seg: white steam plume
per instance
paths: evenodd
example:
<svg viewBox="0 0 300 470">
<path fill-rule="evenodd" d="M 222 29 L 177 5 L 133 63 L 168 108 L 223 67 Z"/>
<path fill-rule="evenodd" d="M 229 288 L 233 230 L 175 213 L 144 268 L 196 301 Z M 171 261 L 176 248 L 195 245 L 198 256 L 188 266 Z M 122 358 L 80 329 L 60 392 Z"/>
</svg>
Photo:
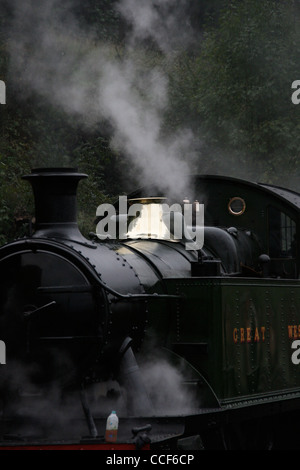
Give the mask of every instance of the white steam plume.
<svg viewBox="0 0 300 470">
<path fill-rule="evenodd" d="M 63 6 L 56 0 L 39 3 L 32 0 L 15 1 L 9 45 L 10 51 L 10 78 L 17 81 L 23 93 L 33 91 L 45 97 L 54 105 L 74 115 L 83 126 L 98 126 L 101 133 L 101 120 L 109 121 L 113 130 L 112 145 L 118 147 L 134 165 L 142 183 L 154 183 L 171 196 L 177 195 L 184 196 L 189 183 L 187 176 L 192 172 L 190 165 L 194 158 L 195 138 L 190 130 L 183 129 L 166 138 L 162 136 L 163 113 L 167 104 L 167 94 L 168 80 L 162 66 L 145 65 L 145 60 L 138 45 L 139 40 L 150 37 L 168 57 L 179 39 L 186 44 L 189 36 L 185 31 L 189 31 L 183 15 L 184 1 L 166 0 L 159 10 L 157 0 L 121 0 L 118 5 L 119 10 L 131 24 L 132 32 L 120 56 L 111 45 L 98 42 L 93 32 L 88 32 L 80 26 L 72 13 L 72 2 L 64 2 Z"/>
<path fill-rule="evenodd" d="M 119 2 L 118 9 L 124 17 L 132 26 L 132 31 L 129 40 L 129 44 L 136 45 L 138 41 L 149 38 L 153 40 L 166 55 L 171 55 L 177 47 L 184 48 L 194 42 L 194 35 L 188 18 L 186 14 L 186 0 L 123 0 Z"/>
<path fill-rule="evenodd" d="M 187 373 L 178 366 L 171 365 L 165 358 L 153 358 L 147 363 L 143 364 L 141 371 L 144 383 L 153 405 L 153 413 L 158 416 L 167 416 L 189 414 L 194 414 L 199 411 L 201 404 L 195 387 L 190 388 L 185 384 Z"/>
</svg>

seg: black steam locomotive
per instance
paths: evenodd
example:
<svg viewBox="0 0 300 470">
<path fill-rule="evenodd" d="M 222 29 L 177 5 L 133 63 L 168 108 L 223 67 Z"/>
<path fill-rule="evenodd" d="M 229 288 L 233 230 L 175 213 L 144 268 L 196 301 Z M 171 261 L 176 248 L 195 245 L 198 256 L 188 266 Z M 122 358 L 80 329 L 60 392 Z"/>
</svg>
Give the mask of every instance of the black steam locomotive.
<svg viewBox="0 0 300 470">
<path fill-rule="evenodd" d="M 186 250 L 185 240 L 163 235 L 162 199 L 158 198 L 155 187 L 143 188 L 130 195 L 129 205 L 136 202 L 147 208 L 146 217 L 156 217 L 157 230 L 144 230 L 143 209 L 130 222 L 131 229 L 125 237 L 99 240 L 99 234 L 93 232 L 88 240 L 79 231 L 76 218 L 76 193 L 78 182 L 86 176 L 73 169 L 37 169 L 24 178 L 32 184 L 36 207 L 34 232 L 0 248 L 0 339 L 6 347 L 6 362 L 0 366 L 0 448 L 42 448 L 51 444 L 60 447 L 106 446 L 103 439 L 106 418 L 112 409 L 117 410 L 120 422 L 117 446 L 180 449 L 280 448 L 292 445 L 293 430 L 289 421 L 290 414 L 297 416 L 300 403 L 300 366 L 297 353 L 300 348 L 299 239 L 300 195 L 282 188 L 217 176 L 196 176 L 192 178 L 189 198 L 204 204 L 204 245 L 200 249 Z M 117 214 L 114 220 L 120 223 L 121 215 Z"/>
</svg>

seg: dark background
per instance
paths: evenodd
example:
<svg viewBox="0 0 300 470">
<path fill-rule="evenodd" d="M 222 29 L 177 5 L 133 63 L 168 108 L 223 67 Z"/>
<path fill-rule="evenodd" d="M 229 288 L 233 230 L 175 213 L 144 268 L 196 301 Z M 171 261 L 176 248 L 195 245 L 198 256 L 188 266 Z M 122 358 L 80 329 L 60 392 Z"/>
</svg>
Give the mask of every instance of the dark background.
<svg viewBox="0 0 300 470">
<path fill-rule="evenodd" d="M 243 1 L 203 0 L 187 0 L 183 2 L 161 2 L 152 0 L 153 8 L 157 14 L 161 43 L 150 33 L 139 37 L 139 48 L 148 67 L 160 68 L 167 79 L 167 99 L 163 108 L 161 134 L 171 138 L 183 128 L 189 128 L 199 140 L 194 167 L 198 173 L 217 173 L 286 186 L 297 191 L 299 186 L 300 106 L 292 104 L 292 82 L 300 78 L 300 9 L 298 0 L 247 0 Z M 94 118 L 91 125 L 84 125 L 83 120 L 78 118 L 79 112 L 68 112 L 68 108 L 52 101 L 42 88 L 30 87 L 29 64 L 35 54 L 37 63 L 44 59 L 39 57 L 39 35 L 45 39 L 44 31 L 52 20 L 52 29 L 66 21 L 64 34 L 77 49 L 82 43 L 88 52 L 93 48 L 108 47 L 115 61 L 119 54 L 121 62 L 132 39 L 135 25 L 116 8 L 120 1 L 96 0 L 61 2 L 50 1 L 42 10 L 41 2 L 39 9 L 29 0 L 21 2 L 0 0 L 0 79 L 6 82 L 6 104 L 0 106 L 0 244 L 24 233 L 26 219 L 34 214 L 31 190 L 20 178 L 34 167 L 49 166 L 74 166 L 89 174 L 89 179 L 81 184 L 79 194 L 79 222 L 84 233 L 93 230 L 92 224 L 98 204 L 112 201 L 116 196 L 140 187 L 139 173 L 120 144 L 117 149 L 111 144 L 114 131 L 112 123 L 104 117 Z M 49 44 L 41 44 L 42 51 L 48 46 L 52 60 L 57 53 L 57 65 L 65 64 L 71 57 L 63 51 L 55 51 L 49 38 Z M 171 15 L 182 29 L 175 35 L 168 21 Z M 77 28 L 69 28 L 69 15 Z M 55 67 L 50 78 L 55 86 Z M 88 78 L 84 76 L 79 79 L 84 82 Z M 38 84 L 39 69 L 35 78 Z M 72 66 L 76 70 L 76 60 Z"/>
</svg>

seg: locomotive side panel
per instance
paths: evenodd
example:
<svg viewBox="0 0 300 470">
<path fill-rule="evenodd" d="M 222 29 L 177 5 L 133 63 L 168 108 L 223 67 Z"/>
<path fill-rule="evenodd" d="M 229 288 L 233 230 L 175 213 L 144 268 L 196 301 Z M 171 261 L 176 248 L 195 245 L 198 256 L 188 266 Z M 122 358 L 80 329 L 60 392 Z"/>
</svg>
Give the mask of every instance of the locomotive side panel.
<svg viewBox="0 0 300 470">
<path fill-rule="evenodd" d="M 285 393 L 299 394 L 300 380 L 297 350 L 292 348 L 294 342 L 300 340 L 300 295 L 296 281 L 279 281 L 272 279 L 250 279 L 242 278 L 233 280 L 229 278 L 195 278 L 193 279 L 165 279 L 169 292 L 182 296 L 183 300 L 179 301 L 172 314 L 168 347 L 184 359 L 203 375 L 218 398 L 223 405 L 266 398 L 280 396 Z M 300 345 L 294 344 L 299 349 Z"/>
<path fill-rule="evenodd" d="M 217 278 L 191 278 L 189 279 L 164 279 L 168 287 L 168 292 L 180 295 L 182 299 L 178 301 L 176 310 L 173 314 L 169 348 L 182 357 L 204 377 L 216 395 L 220 393 L 220 387 L 222 387 L 222 382 L 219 375 L 222 365 L 222 349 L 220 346 L 222 342 L 222 328 L 220 283 Z"/>
<path fill-rule="evenodd" d="M 294 390 L 299 392 L 300 377 L 297 365 L 292 362 L 293 349 L 291 347 L 293 341 L 298 338 L 299 332 L 298 325 L 299 321 L 300 301 L 299 289 L 296 282 L 258 279 L 254 280 L 236 279 L 234 283 L 224 279 L 222 285 L 223 335 L 224 381 L 225 385 L 223 399 L 228 401 L 267 396 L 271 393 L 275 395 Z"/>
</svg>

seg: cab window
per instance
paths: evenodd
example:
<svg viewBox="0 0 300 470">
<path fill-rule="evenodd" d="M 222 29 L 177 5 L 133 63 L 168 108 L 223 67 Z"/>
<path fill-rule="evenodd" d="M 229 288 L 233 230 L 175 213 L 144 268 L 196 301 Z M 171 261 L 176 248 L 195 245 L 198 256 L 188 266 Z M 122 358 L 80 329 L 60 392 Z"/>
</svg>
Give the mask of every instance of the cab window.
<svg viewBox="0 0 300 470">
<path fill-rule="evenodd" d="M 270 257 L 275 258 L 284 258 L 289 257 L 296 258 L 296 224 L 294 220 L 285 213 L 280 211 L 274 207 L 270 206 L 268 211 L 269 229 L 269 253 Z"/>
</svg>

